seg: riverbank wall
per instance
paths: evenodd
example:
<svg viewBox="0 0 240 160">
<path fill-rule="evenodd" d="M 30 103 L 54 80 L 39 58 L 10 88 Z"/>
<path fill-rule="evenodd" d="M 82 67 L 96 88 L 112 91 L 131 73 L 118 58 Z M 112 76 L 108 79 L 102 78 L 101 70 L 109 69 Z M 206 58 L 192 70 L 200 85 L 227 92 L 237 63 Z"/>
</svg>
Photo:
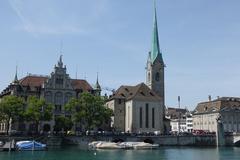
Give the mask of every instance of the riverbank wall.
<svg viewBox="0 0 240 160">
<path fill-rule="evenodd" d="M 83 147 L 86 147 L 90 142 L 95 141 L 112 141 L 137 142 L 143 142 L 141 141 L 148 142 L 158 144 L 161 146 L 216 146 L 216 136 L 208 135 L 206 136 L 84 136 L 78 137 L 74 136 L 64 137 L 64 144 L 71 145 L 79 145 Z"/>
</svg>

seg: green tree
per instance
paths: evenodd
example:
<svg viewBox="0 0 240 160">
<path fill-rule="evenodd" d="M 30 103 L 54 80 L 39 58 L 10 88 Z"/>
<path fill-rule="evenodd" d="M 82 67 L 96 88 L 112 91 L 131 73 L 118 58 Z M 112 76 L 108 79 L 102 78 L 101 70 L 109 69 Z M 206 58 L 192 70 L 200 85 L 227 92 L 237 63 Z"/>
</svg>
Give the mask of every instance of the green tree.
<svg viewBox="0 0 240 160">
<path fill-rule="evenodd" d="M 69 117 L 59 116 L 58 115 L 55 119 L 55 123 L 54 130 L 57 132 L 64 130 L 66 133 L 69 129 L 70 131 L 73 125 L 73 123 Z"/>
<path fill-rule="evenodd" d="M 92 94 L 88 93 L 83 93 L 80 98 L 81 99 L 76 99 L 74 98 L 72 99 L 65 105 L 65 109 L 71 112 L 72 112 L 74 122 L 83 124 L 86 129 L 89 130 L 97 128 L 95 127 L 100 127 L 101 125 L 110 121 L 111 119 L 112 113 L 113 113 L 111 109 L 107 108 L 104 104 L 104 100 L 99 96 L 93 96 Z"/>
<path fill-rule="evenodd" d="M 25 117 L 27 121 L 32 122 L 34 123 L 36 128 L 35 129 L 36 133 L 38 133 L 38 132 L 40 121 L 50 121 L 52 119 L 53 113 L 53 108 L 52 104 L 48 104 L 44 99 L 40 99 L 34 96 L 30 96 L 27 101 L 27 107 L 25 113 Z"/>
<path fill-rule="evenodd" d="M 0 121 L 5 121 L 7 124 L 7 134 L 9 134 L 10 121 L 11 119 L 12 123 L 19 120 L 23 116 L 24 112 L 24 108 L 25 104 L 23 99 L 20 97 L 9 95 L 11 96 L 7 96 L 3 97 L 1 101 L 0 102 Z"/>
</svg>

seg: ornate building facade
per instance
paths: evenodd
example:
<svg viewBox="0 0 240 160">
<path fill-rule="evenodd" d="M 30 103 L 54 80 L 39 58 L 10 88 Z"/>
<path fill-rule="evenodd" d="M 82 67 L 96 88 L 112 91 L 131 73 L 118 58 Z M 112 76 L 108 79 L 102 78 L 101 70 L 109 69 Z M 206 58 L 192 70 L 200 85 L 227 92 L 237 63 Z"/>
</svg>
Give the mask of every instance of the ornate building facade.
<svg viewBox="0 0 240 160">
<path fill-rule="evenodd" d="M 7 95 L 14 95 L 22 97 L 27 100 L 29 96 L 35 96 L 39 98 L 45 98 L 46 102 L 54 105 L 54 116 L 52 121 L 48 122 L 45 122 L 41 125 L 50 125 L 52 130 L 54 125 L 54 120 L 56 116 L 64 115 L 65 116 L 72 116 L 64 110 L 64 105 L 72 98 L 79 98 L 83 92 L 88 92 L 94 95 L 101 95 L 101 88 L 97 79 L 96 85 L 93 88 L 86 80 L 80 79 L 74 79 L 70 78 L 69 74 L 67 74 L 67 68 L 63 65 L 62 56 L 60 56 L 58 63 L 54 67 L 53 72 L 48 76 L 31 75 L 31 74 L 28 75 L 19 80 L 16 73 L 14 80 L 8 87 L 1 92 L 0 97 L 1 98 Z M 32 127 L 28 126 L 25 126 L 20 129 L 24 128 L 27 130 Z M 14 130 L 18 130 L 18 128 L 13 128 Z"/>
</svg>

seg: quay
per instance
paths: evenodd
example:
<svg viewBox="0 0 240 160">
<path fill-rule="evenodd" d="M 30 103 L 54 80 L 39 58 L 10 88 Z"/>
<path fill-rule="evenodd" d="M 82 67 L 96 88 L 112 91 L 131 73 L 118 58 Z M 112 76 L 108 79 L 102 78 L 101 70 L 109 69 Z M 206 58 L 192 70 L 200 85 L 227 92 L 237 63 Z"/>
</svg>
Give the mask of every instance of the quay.
<svg viewBox="0 0 240 160">
<path fill-rule="evenodd" d="M 199 147 L 206 146 L 210 146 L 214 147 L 219 146 L 218 143 L 217 136 L 215 135 L 179 135 L 181 136 L 173 135 L 150 136 L 128 135 L 83 135 L 79 136 L 50 136 L 40 137 L 38 141 L 46 143 L 48 147 L 53 146 L 58 146 L 77 145 L 82 148 L 87 148 L 89 143 L 95 141 L 121 142 L 145 142 L 154 144 L 158 144 L 160 146 L 194 146 Z M 0 146 L 0 151 L 14 151 L 15 149 L 15 142 L 22 140 L 28 140 L 33 138 L 31 137 L 11 137 L 11 140 L 7 137 L 0 137 L 0 141 L 2 141 L 4 145 Z M 225 135 L 223 140 L 220 140 L 224 142 L 222 146 L 240 146 L 240 134 L 235 134 L 233 135 Z"/>
<path fill-rule="evenodd" d="M 123 136 L 119 135 L 113 136 L 102 136 L 95 135 L 91 136 L 67 136 L 63 138 L 63 143 L 66 145 L 79 145 L 83 147 L 86 147 L 90 142 L 95 141 L 102 141 L 119 142 L 117 141 L 124 142 L 146 142 L 150 143 L 159 144 L 159 146 L 219 146 L 218 143 L 217 136 L 215 135 L 192 135 L 182 136 L 184 135 L 178 136 L 169 135 L 161 136 Z M 226 135 L 222 141 L 224 141 L 223 147 L 224 146 L 239 146 L 240 144 L 240 134 L 235 134 L 237 135 Z"/>
</svg>

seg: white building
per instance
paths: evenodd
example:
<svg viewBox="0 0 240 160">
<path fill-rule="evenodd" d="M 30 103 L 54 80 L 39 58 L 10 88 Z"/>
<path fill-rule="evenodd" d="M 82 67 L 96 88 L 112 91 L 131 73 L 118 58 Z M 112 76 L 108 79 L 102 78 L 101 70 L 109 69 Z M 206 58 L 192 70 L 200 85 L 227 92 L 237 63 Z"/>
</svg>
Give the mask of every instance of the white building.
<svg viewBox="0 0 240 160">
<path fill-rule="evenodd" d="M 187 132 L 191 133 L 192 131 L 192 116 L 190 112 L 186 109 L 176 108 L 172 108 L 168 107 L 166 111 L 166 116 L 169 120 L 170 119 L 171 132 L 175 133 L 182 132 Z"/>
</svg>

